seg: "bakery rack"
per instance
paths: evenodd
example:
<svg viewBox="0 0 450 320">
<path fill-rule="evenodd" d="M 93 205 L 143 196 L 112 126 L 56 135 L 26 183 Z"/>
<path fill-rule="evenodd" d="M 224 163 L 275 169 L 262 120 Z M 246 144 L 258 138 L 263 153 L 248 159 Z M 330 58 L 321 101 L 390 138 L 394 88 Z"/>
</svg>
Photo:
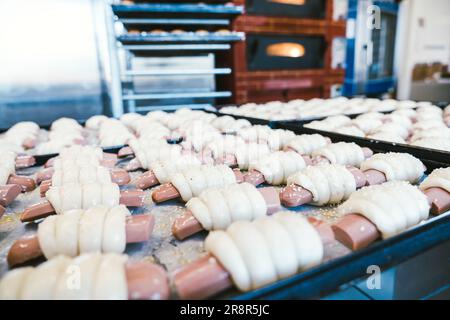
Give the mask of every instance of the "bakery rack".
<svg viewBox="0 0 450 320">
<path fill-rule="evenodd" d="M 233 19 L 244 12 L 244 7 L 231 4 L 216 4 L 167 2 L 161 3 L 140 3 L 118 2 L 112 4 L 116 46 L 119 66 L 122 108 L 123 112 L 145 112 L 157 109 L 176 109 L 181 107 L 198 108 L 206 108 L 211 107 L 223 99 L 228 99 L 233 95 L 229 88 L 217 88 L 218 77 L 223 78 L 232 74 L 232 68 L 228 66 L 217 66 L 216 56 L 231 53 L 232 44 L 245 38 L 245 33 L 230 31 Z M 189 61 L 178 60 L 176 65 L 170 66 L 170 59 L 181 59 L 184 57 L 188 59 L 204 57 L 206 62 L 202 65 L 197 63 L 189 64 Z M 203 79 L 198 82 L 200 88 L 182 88 L 187 83 L 198 85 L 191 79 Z M 142 61 L 153 59 L 159 60 L 159 65 L 154 67 Z M 153 84 L 160 84 L 160 88 Z"/>
</svg>

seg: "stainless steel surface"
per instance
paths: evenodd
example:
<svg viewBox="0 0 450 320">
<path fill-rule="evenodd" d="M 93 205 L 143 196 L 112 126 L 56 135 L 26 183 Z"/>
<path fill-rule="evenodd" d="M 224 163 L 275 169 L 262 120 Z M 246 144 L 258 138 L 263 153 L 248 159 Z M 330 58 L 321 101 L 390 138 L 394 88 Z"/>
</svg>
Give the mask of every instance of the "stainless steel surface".
<svg viewBox="0 0 450 320">
<path fill-rule="evenodd" d="M 131 24 L 136 25 L 140 24 L 167 25 L 214 25 L 226 26 L 230 24 L 228 19 L 177 19 L 173 18 L 159 19 L 156 18 L 152 19 L 135 19 L 129 18 L 131 19 L 121 19 L 121 22 L 125 24 Z"/>
<path fill-rule="evenodd" d="M 141 76 L 164 75 L 197 75 L 220 74 L 229 74 L 233 71 L 229 68 L 216 68 L 214 69 L 194 69 L 160 70 L 162 69 L 156 70 L 147 70 L 137 71 L 139 70 L 132 71 L 128 71 L 124 72 L 124 76 Z"/>
<path fill-rule="evenodd" d="M 102 5 L 105 1 L 87 0 L 1 0 L 0 5 L 0 39 L 1 46 L 0 55 L 0 118 L 0 127 L 6 128 L 19 121 L 30 120 L 46 124 L 61 116 L 68 116 L 81 119 L 103 112 L 105 84 L 102 79 L 105 66 L 100 64 L 100 44 L 104 49 L 104 43 L 99 43 L 95 7 Z"/>
<path fill-rule="evenodd" d="M 146 112 L 154 110 L 176 110 L 181 108 L 200 109 L 204 109 L 214 111 L 218 111 L 210 104 L 182 104 L 180 105 L 164 105 L 144 106 L 140 106 L 136 109 L 141 112 Z"/>
<path fill-rule="evenodd" d="M 143 51 L 191 51 L 220 50 L 228 50 L 232 47 L 228 44 L 175 44 L 173 45 L 123 45 L 124 49 L 128 50 Z"/>
<path fill-rule="evenodd" d="M 150 94 L 127 94 L 123 96 L 123 100 L 140 100 L 163 99 L 167 99 L 190 98 L 208 98 L 227 97 L 231 97 L 231 92 L 226 91 L 222 92 L 203 92 L 181 93 L 172 93 Z"/>
</svg>

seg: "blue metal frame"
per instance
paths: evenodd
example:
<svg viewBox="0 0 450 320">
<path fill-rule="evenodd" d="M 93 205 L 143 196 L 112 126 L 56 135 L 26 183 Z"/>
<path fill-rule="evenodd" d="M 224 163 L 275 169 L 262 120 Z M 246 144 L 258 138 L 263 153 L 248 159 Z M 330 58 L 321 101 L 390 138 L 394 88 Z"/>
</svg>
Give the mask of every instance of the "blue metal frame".
<svg viewBox="0 0 450 320">
<path fill-rule="evenodd" d="M 355 62 L 356 50 L 356 42 L 355 38 L 347 38 L 346 59 L 346 73 L 343 88 L 343 96 L 351 96 L 363 94 L 368 95 L 378 95 L 387 92 L 394 87 L 396 83 L 396 76 L 370 80 L 365 81 L 363 92 L 357 89 L 361 87 L 361 83 L 358 83 L 355 78 L 356 68 Z M 373 1 L 373 4 L 379 6 L 382 12 L 398 15 L 398 4 L 393 0 L 386 0 L 382 1 Z M 348 7 L 348 19 L 352 19 L 356 22 L 357 20 L 358 0 L 349 0 Z"/>
</svg>

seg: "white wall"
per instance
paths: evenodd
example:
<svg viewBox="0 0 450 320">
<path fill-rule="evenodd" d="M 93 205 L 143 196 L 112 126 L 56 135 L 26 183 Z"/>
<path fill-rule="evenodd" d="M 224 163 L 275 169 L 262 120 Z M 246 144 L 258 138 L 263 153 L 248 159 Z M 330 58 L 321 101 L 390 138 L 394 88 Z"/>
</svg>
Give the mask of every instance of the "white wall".
<svg viewBox="0 0 450 320">
<path fill-rule="evenodd" d="M 400 9 L 396 53 L 396 67 L 398 79 L 398 99 L 409 99 L 411 90 L 412 72 L 414 65 L 418 63 L 425 63 L 440 62 L 446 64 L 450 64 L 450 0 L 403 0 L 400 5 Z"/>
</svg>

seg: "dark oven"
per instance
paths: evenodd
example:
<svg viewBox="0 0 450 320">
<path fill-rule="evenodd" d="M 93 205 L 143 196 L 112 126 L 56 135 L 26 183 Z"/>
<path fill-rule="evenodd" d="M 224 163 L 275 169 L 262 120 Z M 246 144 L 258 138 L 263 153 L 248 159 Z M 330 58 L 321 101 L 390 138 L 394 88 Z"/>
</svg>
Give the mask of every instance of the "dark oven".
<svg viewBox="0 0 450 320">
<path fill-rule="evenodd" d="M 325 51 L 326 43 L 323 36 L 285 35 L 248 34 L 246 43 L 247 45 L 247 62 L 248 70 L 252 71 L 261 70 L 283 70 L 290 69 L 294 70 L 303 69 L 319 69 L 324 67 Z"/>
<path fill-rule="evenodd" d="M 326 0 L 246 0 L 246 11 L 248 14 L 269 16 L 282 16 L 302 18 L 310 18 L 321 19 L 325 17 L 326 7 Z"/>
</svg>

